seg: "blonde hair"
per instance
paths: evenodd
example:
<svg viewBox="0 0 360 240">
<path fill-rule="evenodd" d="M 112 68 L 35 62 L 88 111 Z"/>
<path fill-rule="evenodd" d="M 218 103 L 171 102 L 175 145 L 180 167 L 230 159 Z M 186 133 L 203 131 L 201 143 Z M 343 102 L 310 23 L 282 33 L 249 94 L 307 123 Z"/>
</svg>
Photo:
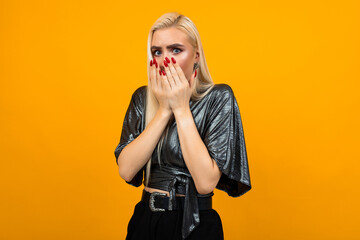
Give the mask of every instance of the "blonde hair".
<svg viewBox="0 0 360 240">
<path fill-rule="evenodd" d="M 150 60 L 152 59 L 151 46 L 153 35 L 156 30 L 172 27 L 174 27 L 182 31 L 187 34 L 190 43 L 193 47 L 194 51 L 199 50 L 199 60 L 196 79 L 194 79 L 191 98 L 196 101 L 201 99 L 213 88 L 214 84 L 210 75 L 205 58 L 203 48 L 198 31 L 195 25 L 188 17 L 176 12 L 169 12 L 171 13 L 166 13 L 156 20 L 149 32 L 147 46 L 148 85 L 147 90 L 145 121 L 145 126 L 147 126 L 154 117 L 159 107 L 159 104 L 150 87 L 150 75 L 149 70 Z M 160 159 L 162 145 L 167 136 L 170 125 L 169 123 L 161 136 L 157 148 L 159 165 L 161 166 Z M 151 166 L 151 157 L 146 165 L 146 178 L 144 184 L 146 187 L 149 181 Z M 168 121 L 170 123 L 173 118 Z"/>
</svg>

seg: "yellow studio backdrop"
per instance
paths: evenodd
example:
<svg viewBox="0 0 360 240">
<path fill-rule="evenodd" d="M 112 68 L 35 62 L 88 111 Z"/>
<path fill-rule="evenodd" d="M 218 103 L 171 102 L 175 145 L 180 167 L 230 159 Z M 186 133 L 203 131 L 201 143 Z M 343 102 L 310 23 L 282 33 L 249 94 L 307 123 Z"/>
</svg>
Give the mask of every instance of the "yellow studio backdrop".
<svg viewBox="0 0 360 240">
<path fill-rule="evenodd" d="M 221 216 L 226 240 L 244 239 L 248 240 L 345 239 L 360 239 L 359 140 L 360 129 L 359 104 L 359 57 L 360 1 L 226 1 L 216 2 L 194 1 L 14 1 L 0 1 L 0 87 L 1 163 L 0 240 L 31 239 L 41 240 L 56 239 L 125 239 L 128 222 L 140 197 L 143 186 L 136 188 L 125 183 L 118 173 L 114 152 L 119 141 L 124 117 L 132 94 L 137 87 L 147 84 L 146 61 L 146 44 L 148 31 L 157 18 L 166 12 L 177 11 L 189 17 L 199 30 L 211 76 L 216 83 L 226 83 L 232 87 L 240 108 L 244 129 L 252 187 L 249 192 L 238 198 L 231 198 L 224 192 L 215 189 L 214 206 Z"/>
</svg>

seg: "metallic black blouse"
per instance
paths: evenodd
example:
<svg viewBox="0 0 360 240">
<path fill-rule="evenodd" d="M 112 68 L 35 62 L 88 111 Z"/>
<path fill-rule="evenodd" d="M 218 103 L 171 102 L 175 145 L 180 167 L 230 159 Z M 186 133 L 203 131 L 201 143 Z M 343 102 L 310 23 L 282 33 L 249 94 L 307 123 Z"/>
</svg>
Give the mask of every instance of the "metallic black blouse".
<svg viewBox="0 0 360 240">
<path fill-rule="evenodd" d="M 232 197 L 238 197 L 249 191 L 251 187 L 244 133 L 239 108 L 231 87 L 226 84 L 215 84 L 209 93 L 199 101 L 189 100 L 190 108 L 199 134 L 207 148 L 210 156 L 215 160 L 222 174 L 216 188 L 225 192 Z M 156 188 L 170 192 L 170 201 L 174 202 L 176 193 L 185 194 L 185 200 L 182 230 L 182 235 L 185 239 L 200 223 L 199 213 L 196 196 L 201 197 L 212 196 L 213 192 L 203 195 L 197 193 L 193 180 L 187 168 L 182 155 L 176 124 L 176 120 L 173 119 L 169 121 L 170 126 L 167 139 L 164 142 L 161 151 L 161 165 L 158 161 L 157 146 L 152 155 L 152 160 L 150 177 L 148 187 Z M 140 86 L 133 94 L 124 119 L 120 141 L 115 150 L 116 161 L 122 150 L 144 130 L 145 124 L 146 90 L 147 86 Z M 141 185 L 146 174 L 146 164 L 128 183 L 136 187 Z"/>
</svg>

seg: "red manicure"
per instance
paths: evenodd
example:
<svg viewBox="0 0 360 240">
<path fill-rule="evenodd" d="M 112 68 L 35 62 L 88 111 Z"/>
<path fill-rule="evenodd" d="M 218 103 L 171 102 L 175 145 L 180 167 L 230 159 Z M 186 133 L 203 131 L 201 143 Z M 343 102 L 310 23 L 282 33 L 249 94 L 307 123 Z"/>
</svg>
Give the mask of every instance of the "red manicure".
<svg viewBox="0 0 360 240">
<path fill-rule="evenodd" d="M 168 57 L 164 58 L 166 59 L 167 63 L 170 63 L 170 59 L 169 61 Z"/>
<path fill-rule="evenodd" d="M 175 65 L 176 62 L 174 58 L 172 56 L 171 58 L 172 61 Z"/>
<path fill-rule="evenodd" d="M 164 64 L 167 68 L 168 66 L 166 59 L 165 61 L 164 59 Z"/>
<path fill-rule="evenodd" d="M 159 71 L 160 76 L 162 73 L 160 68 Z"/>
<path fill-rule="evenodd" d="M 165 77 L 166 74 L 164 70 L 163 69 L 163 74 Z"/>
<path fill-rule="evenodd" d="M 150 62 L 150 66 L 152 66 L 152 59 Z"/>
<path fill-rule="evenodd" d="M 197 74 L 197 70 L 195 70 L 195 76 L 194 76 L 195 78 Z"/>
</svg>

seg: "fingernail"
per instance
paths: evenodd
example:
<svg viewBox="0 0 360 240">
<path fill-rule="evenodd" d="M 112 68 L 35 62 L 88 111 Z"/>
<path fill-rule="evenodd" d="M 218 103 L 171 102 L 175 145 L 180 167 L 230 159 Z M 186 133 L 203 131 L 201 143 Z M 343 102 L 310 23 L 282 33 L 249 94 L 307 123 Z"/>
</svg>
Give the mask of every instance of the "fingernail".
<svg viewBox="0 0 360 240">
<path fill-rule="evenodd" d="M 166 74 L 164 70 L 162 70 L 163 72 L 164 77 Z"/>
<path fill-rule="evenodd" d="M 160 76 L 162 73 L 160 68 L 159 71 Z"/>
<path fill-rule="evenodd" d="M 168 67 L 167 61 L 165 59 L 164 62 L 165 67 Z"/>
<path fill-rule="evenodd" d="M 150 62 L 150 66 L 152 66 L 152 59 Z"/>
<path fill-rule="evenodd" d="M 168 57 L 164 58 L 166 59 L 167 63 L 170 63 L 170 59 L 169 61 Z"/>
<path fill-rule="evenodd" d="M 158 65 L 156 59 L 153 59 L 153 61 L 157 69 Z"/>
<path fill-rule="evenodd" d="M 195 76 L 194 76 L 195 78 L 197 74 L 197 70 L 195 70 Z"/>
<path fill-rule="evenodd" d="M 175 65 L 176 62 L 174 58 L 172 56 L 171 58 L 172 61 Z"/>
</svg>

